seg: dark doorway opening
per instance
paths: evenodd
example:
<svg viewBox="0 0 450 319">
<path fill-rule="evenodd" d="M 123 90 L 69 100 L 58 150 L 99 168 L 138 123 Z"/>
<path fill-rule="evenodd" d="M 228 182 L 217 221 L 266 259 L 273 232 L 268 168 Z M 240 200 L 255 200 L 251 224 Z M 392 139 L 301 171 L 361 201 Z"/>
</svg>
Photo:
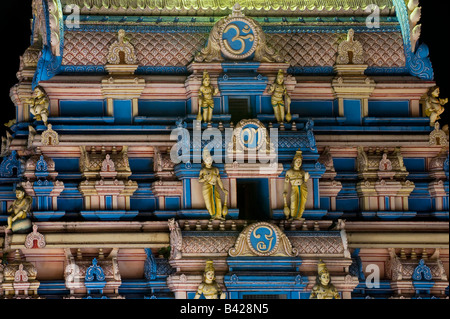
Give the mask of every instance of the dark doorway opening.
<svg viewBox="0 0 450 319">
<path fill-rule="evenodd" d="M 268 179 L 237 179 L 237 204 L 239 211 L 239 219 L 248 220 L 266 220 L 270 218 L 270 209 L 269 190 Z"/>
<path fill-rule="evenodd" d="M 229 98 L 228 105 L 228 110 L 230 115 L 231 113 L 231 121 L 235 124 L 244 119 L 248 119 L 252 118 L 252 116 L 250 108 L 250 103 L 249 98 Z"/>
</svg>

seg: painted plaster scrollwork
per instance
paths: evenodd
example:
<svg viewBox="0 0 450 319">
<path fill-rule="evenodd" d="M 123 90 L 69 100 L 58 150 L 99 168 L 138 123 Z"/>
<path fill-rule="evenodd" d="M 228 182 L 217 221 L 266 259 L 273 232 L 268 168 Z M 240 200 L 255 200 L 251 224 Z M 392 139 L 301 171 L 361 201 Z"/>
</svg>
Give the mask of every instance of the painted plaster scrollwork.
<svg viewBox="0 0 450 319">
<path fill-rule="evenodd" d="M 368 170 L 369 164 L 369 160 L 367 155 L 362 146 L 359 146 L 357 149 L 358 153 L 357 158 L 357 168 L 359 172 L 363 172 Z"/>
<path fill-rule="evenodd" d="M 387 157 L 387 153 L 384 153 L 382 157 L 382 160 L 380 161 L 379 168 L 380 171 L 392 171 L 392 163 Z"/>
<path fill-rule="evenodd" d="M 330 151 L 330 147 L 328 146 L 327 146 L 319 157 L 318 162 L 324 165 L 328 171 L 334 172 L 335 170 L 334 165 L 333 158 Z"/>
<path fill-rule="evenodd" d="M 118 40 L 112 44 L 109 48 L 107 59 L 108 63 L 113 64 L 136 64 L 136 60 L 137 61 L 134 48 L 129 41 L 129 40 L 125 35 L 125 31 L 122 29 L 118 31 Z"/>
<path fill-rule="evenodd" d="M 51 48 L 51 51 L 54 56 L 61 56 L 61 41 L 60 30 L 63 18 L 60 1 L 56 0 L 34 0 L 32 4 L 34 20 L 34 33 L 38 38 L 34 40 L 41 40 L 43 45 Z M 49 28 L 47 28 L 46 19 L 47 14 L 46 9 L 48 10 L 48 22 Z M 45 2 L 45 5 L 42 3 Z"/>
<path fill-rule="evenodd" d="M 47 129 L 41 135 L 41 143 L 46 146 L 54 146 L 59 145 L 59 136 L 57 132 L 52 129 L 52 125 L 50 124 L 48 124 Z"/>
<path fill-rule="evenodd" d="M 389 252 L 391 257 L 386 266 L 387 266 L 387 276 L 393 281 L 398 281 L 403 279 L 403 266 L 400 260 L 396 254 L 394 249 L 389 249 Z"/>
<path fill-rule="evenodd" d="M 419 262 L 418 266 L 414 269 L 414 273 L 412 275 L 412 279 L 420 281 L 421 280 L 432 280 L 433 278 L 433 276 L 431 272 L 431 269 L 426 265 L 424 260 L 422 258 Z"/>
<path fill-rule="evenodd" d="M 435 122 L 434 127 L 436 128 L 430 133 L 429 138 L 429 145 L 432 146 L 447 146 L 449 143 L 447 134 L 442 130 L 441 130 L 439 122 Z"/>
<path fill-rule="evenodd" d="M 295 247 L 294 249 L 288 237 L 276 226 L 265 222 L 260 222 L 247 226 L 238 237 L 234 246 L 234 247 L 229 250 L 229 255 L 233 257 L 244 256 L 277 256 L 294 257 L 298 255 L 298 251 Z"/>
<path fill-rule="evenodd" d="M 115 172 L 115 166 L 114 161 L 112 161 L 110 156 L 111 155 L 107 154 L 104 161 L 102 163 L 101 171 L 104 172 Z"/>
<path fill-rule="evenodd" d="M 407 4 L 408 13 L 410 26 L 411 40 L 411 51 L 414 52 L 416 48 L 417 41 L 419 40 L 421 33 L 421 24 L 418 24 L 419 21 L 421 17 L 421 7 L 419 7 L 419 0 L 409 0 Z"/>
<path fill-rule="evenodd" d="M 37 231 L 38 230 L 38 226 L 37 225 L 33 225 L 33 232 L 27 235 L 24 245 L 27 249 L 38 248 L 45 248 L 46 244 L 45 238 L 42 234 Z"/>
<path fill-rule="evenodd" d="M 6 132 L 6 137 L 2 136 L 1 139 L 2 140 L 1 147 L 0 156 L 7 156 L 10 152 L 10 146 L 13 139 L 12 135 L 7 131 Z"/>
<path fill-rule="evenodd" d="M 340 65 L 347 64 L 364 64 L 364 54 L 362 44 L 358 41 L 354 39 L 354 30 L 350 29 L 347 34 L 347 38 L 345 41 L 341 42 L 338 48 L 338 55 L 336 63 Z"/>
<path fill-rule="evenodd" d="M 0 177 L 16 177 L 21 175 L 23 171 L 22 163 L 19 156 L 18 155 L 16 150 L 13 150 L 10 154 L 9 156 L 5 156 L 2 161 L 0 165 Z"/>
<path fill-rule="evenodd" d="M 14 282 L 27 282 L 28 280 L 28 274 L 24 269 L 24 267 L 22 263 L 21 265 L 20 263 L 19 268 L 16 272 L 14 278 Z"/>
<path fill-rule="evenodd" d="M 105 275 L 104 271 L 101 266 L 99 266 L 96 258 L 95 257 L 92 261 L 92 265 L 87 268 L 85 277 L 85 281 L 89 282 L 94 281 L 101 281 L 105 280 Z"/>
</svg>

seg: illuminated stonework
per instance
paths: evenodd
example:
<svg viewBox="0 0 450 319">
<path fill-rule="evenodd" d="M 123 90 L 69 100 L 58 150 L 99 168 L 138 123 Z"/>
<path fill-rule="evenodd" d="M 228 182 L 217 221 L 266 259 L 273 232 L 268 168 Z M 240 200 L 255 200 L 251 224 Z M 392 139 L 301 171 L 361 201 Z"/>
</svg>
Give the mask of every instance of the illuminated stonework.
<svg viewBox="0 0 450 319">
<path fill-rule="evenodd" d="M 5 119 L 7 135 L 2 137 L 0 168 L 0 257 L 0 298 L 85 299 L 174 299 L 212 298 L 361 299 L 448 299 L 449 161 L 448 129 L 443 122 L 447 100 L 440 96 L 427 46 L 420 39 L 421 4 L 416 0 L 301 0 L 289 1 L 167 0 L 38 0 L 32 2 L 31 43 L 20 58 L 17 84 L 9 90 L 17 118 Z M 379 22 L 367 19 L 379 12 Z"/>
</svg>

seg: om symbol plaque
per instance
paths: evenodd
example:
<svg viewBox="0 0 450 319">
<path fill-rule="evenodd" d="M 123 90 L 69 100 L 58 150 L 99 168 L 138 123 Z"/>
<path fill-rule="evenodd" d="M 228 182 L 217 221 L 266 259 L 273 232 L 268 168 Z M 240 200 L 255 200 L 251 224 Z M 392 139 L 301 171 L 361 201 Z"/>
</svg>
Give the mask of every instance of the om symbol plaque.
<svg viewBox="0 0 450 319">
<path fill-rule="evenodd" d="M 277 231 L 274 226 L 268 223 L 257 223 L 252 225 L 248 232 L 247 237 L 247 242 L 250 249 L 255 254 L 259 256 L 268 256 L 272 254 L 277 250 L 279 242 L 279 238 L 277 234 Z"/>
<path fill-rule="evenodd" d="M 250 119 L 248 120 L 242 120 L 237 124 L 233 134 L 235 138 L 237 145 L 236 149 L 242 150 L 242 151 L 252 150 L 259 151 L 263 146 L 267 146 L 268 143 L 270 143 L 268 134 L 267 130 L 263 124 L 259 121 L 255 119 Z"/>
<path fill-rule="evenodd" d="M 247 124 L 247 125 L 243 127 L 241 132 L 240 139 L 241 143 L 243 144 L 246 149 L 256 149 L 262 141 L 263 135 L 260 128 L 253 124 Z"/>
<path fill-rule="evenodd" d="M 222 53 L 225 57 L 232 59 L 244 59 L 252 55 L 256 49 L 258 42 L 258 35 L 253 23 L 252 20 L 244 18 L 234 18 L 229 20 L 222 28 L 220 34 L 220 45 Z"/>
</svg>

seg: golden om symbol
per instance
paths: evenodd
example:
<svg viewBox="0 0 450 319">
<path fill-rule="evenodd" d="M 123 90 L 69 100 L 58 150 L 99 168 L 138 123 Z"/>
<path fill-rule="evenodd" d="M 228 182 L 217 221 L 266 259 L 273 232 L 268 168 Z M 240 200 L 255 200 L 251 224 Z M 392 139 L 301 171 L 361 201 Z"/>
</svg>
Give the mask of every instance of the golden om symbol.
<svg viewBox="0 0 450 319">
<path fill-rule="evenodd" d="M 254 41 L 254 35 L 250 34 L 245 35 L 241 35 L 241 30 L 234 24 L 229 24 L 225 29 L 223 33 L 224 34 L 225 34 L 230 30 L 232 29 L 236 31 L 236 35 L 231 39 L 231 42 L 239 41 L 241 45 L 239 50 L 236 50 L 232 49 L 228 42 L 227 38 L 223 40 L 224 45 L 227 50 L 234 54 L 239 55 L 243 53 L 245 49 L 245 40 L 247 39 L 252 42 Z M 250 28 L 247 24 L 242 30 L 243 33 L 248 33 L 252 30 Z"/>
<path fill-rule="evenodd" d="M 264 235 L 264 238 L 268 241 L 267 245 L 265 241 L 258 241 L 256 245 L 256 250 L 262 253 L 268 252 L 271 249 L 274 238 L 273 234 L 273 230 L 267 227 L 261 227 L 256 229 L 255 229 L 252 234 L 254 238 L 258 239 L 261 238 L 261 234 L 257 234 L 257 231 L 264 228 L 265 229 L 269 230 L 269 233 Z"/>
</svg>

